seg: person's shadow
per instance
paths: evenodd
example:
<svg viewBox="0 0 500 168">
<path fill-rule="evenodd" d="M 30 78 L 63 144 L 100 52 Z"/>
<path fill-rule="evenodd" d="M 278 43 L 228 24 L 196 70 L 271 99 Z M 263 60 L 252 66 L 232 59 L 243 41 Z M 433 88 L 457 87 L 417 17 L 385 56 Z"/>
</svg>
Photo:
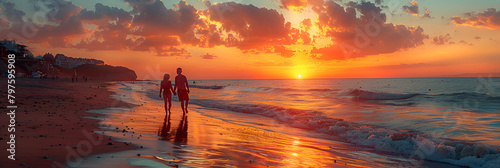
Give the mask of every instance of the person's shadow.
<svg viewBox="0 0 500 168">
<path fill-rule="evenodd" d="M 188 121 L 188 119 L 187 114 L 186 116 L 185 113 L 182 117 L 182 118 L 177 129 L 176 136 L 175 134 L 174 142 L 177 143 L 186 144 L 187 140 Z"/>
<path fill-rule="evenodd" d="M 172 137 L 171 133 L 170 135 L 171 124 L 170 119 L 170 115 L 166 115 L 164 119 L 163 125 L 159 131 L 158 132 L 158 136 L 161 136 L 162 138 L 162 140 L 170 140 Z"/>
</svg>

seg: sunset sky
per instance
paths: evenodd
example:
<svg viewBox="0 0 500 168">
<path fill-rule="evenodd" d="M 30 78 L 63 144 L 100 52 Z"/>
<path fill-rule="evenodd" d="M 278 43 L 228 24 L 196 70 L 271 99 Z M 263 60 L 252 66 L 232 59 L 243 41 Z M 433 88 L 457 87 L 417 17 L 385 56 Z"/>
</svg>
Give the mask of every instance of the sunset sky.
<svg viewBox="0 0 500 168">
<path fill-rule="evenodd" d="M 500 0 L 471 1 L 467 0 L 419 0 L 415 1 L 377 0 L 372 1 L 284 0 L 221 1 L 217 0 L 158 1 L 154 0 L 76 0 L 71 2 L 60 0 L 0 0 L 0 39 L 13 39 L 27 45 L 35 56 L 51 53 L 62 53 L 68 56 L 100 59 L 110 65 L 127 67 L 136 71 L 139 80 L 160 79 L 163 73 L 175 74 L 176 67 L 182 67 L 189 79 L 296 79 L 300 73 L 303 79 L 322 78 L 379 78 L 402 77 L 432 77 L 472 73 L 500 73 Z"/>
</svg>

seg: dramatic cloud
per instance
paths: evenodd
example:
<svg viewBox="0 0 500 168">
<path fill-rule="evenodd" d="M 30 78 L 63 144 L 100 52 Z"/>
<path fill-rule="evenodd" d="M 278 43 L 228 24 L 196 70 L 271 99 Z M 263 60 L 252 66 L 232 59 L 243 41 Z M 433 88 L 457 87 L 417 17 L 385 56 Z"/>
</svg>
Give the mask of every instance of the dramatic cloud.
<svg viewBox="0 0 500 168">
<path fill-rule="evenodd" d="M 48 12 L 46 16 L 51 21 L 55 21 L 53 22 L 59 23 L 68 21 L 71 17 L 76 15 L 80 13 L 81 10 L 82 12 L 82 7 L 76 5 L 70 2 L 65 1 L 61 1 L 59 2 L 53 2 L 50 4 L 48 4 L 48 7 L 52 8 L 52 10 Z"/>
<path fill-rule="evenodd" d="M 80 39 L 86 35 L 89 31 L 84 29 L 81 21 L 78 16 L 78 12 L 81 11 L 81 7 L 76 7 L 73 3 L 64 1 L 50 1 L 46 6 L 49 11 L 46 15 L 45 23 L 39 24 L 32 22 L 32 18 L 26 18 L 26 20 L 9 18 L 10 23 L 10 27 L 2 29 L 0 32 L 0 38 L 15 39 L 19 41 L 25 42 L 29 41 L 30 42 L 40 43 L 47 46 L 58 47 L 64 47 L 72 45 L 75 40 Z M 14 11 L 16 6 L 11 6 Z M 9 17 L 8 12 L 5 16 Z"/>
<path fill-rule="evenodd" d="M 32 7 L 37 11 L 45 11 L 46 24 L 36 24 L 22 11 L 12 3 L 0 1 L 0 39 L 5 38 L 42 44 L 47 47 L 56 47 L 77 48 L 91 50 L 120 50 L 149 51 L 161 56 L 191 57 L 186 48 L 190 47 L 211 48 L 219 46 L 232 47 L 239 49 L 244 53 L 274 53 L 286 58 L 294 57 L 295 52 L 291 45 L 302 44 L 313 48 L 311 57 L 324 60 L 353 58 L 394 52 L 419 46 L 423 44 L 423 40 L 428 38 L 420 27 L 411 27 L 386 23 L 386 17 L 378 5 L 382 1 L 370 2 L 350 2 L 341 5 L 334 1 L 312 0 L 280 0 L 282 8 L 291 10 L 298 9 L 312 9 L 317 15 L 317 20 L 313 22 L 311 18 L 306 18 L 296 27 L 292 27 L 282 14 L 275 9 L 231 2 L 211 4 L 208 0 L 203 1 L 207 8 L 206 10 L 198 10 L 183 0 L 169 8 L 161 0 L 125 0 L 126 4 L 130 6 L 131 10 L 108 6 L 99 3 L 95 4 L 95 10 L 86 9 L 64 0 L 56 1 L 43 1 L 44 7 Z M 314 48 L 314 43 L 312 37 L 332 40 L 325 48 Z M 319 29 L 318 34 L 308 34 L 314 27 Z"/>
<path fill-rule="evenodd" d="M 127 37 L 130 33 L 130 23 L 132 20 L 132 16 L 128 12 L 118 8 L 114 7 L 110 7 L 97 3 L 95 6 L 95 11 L 88 11 L 87 9 L 83 9 L 80 13 L 80 18 L 82 23 L 87 24 L 91 24 L 95 26 L 95 31 L 92 31 L 90 38 L 83 40 L 78 43 L 74 45 L 74 47 L 81 48 L 85 48 L 91 50 L 110 50 L 127 49 L 138 44 L 136 41 Z"/>
<path fill-rule="evenodd" d="M 424 14 L 420 15 L 419 14 L 419 7 L 418 3 L 414 0 L 411 1 L 411 2 L 406 5 L 402 6 L 403 11 L 409 14 L 422 18 L 432 18 L 430 14 L 430 10 L 428 9 L 426 9 Z"/>
<path fill-rule="evenodd" d="M 286 22 L 282 14 L 273 9 L 259 8 L 252 5 L 245 5 L 232 2 L 227 2 L 208 6 L 208 10 L 204 13 L 210 20 L 221 24 L 220 30 L 227 34 L 227 38 L 223 41 L 227 42 L 225 45 L 229 47 L 235 47 L 242 50 L 263 51 L 267 51 L 272 49 L 281 51 L 279 46 L 295 44 L 302 37 L 306 38 L 310 35 L 306 32 L 302 32 L 296 28 L 292 28 L 290 22 Z M 303 39 L 304 43 L 308 43 L 311 39 Z M 301 36 L 301 34 L 307 34 L 307 36 Z"/>
<path fill-rule="evenodd" d="M 162 1 L 156 1 L 153 3 L 148 5 L 144 5 L 142 9 L 139 14 L 134 17 L 133 22 L 133 26 L 136 26 L 138 30 L 136 31 L 142 35 L 146 36 L 153 35 L 179 35 L 187 33 L 193 30 L 196 23 L 199 22 L 199 16 L 196 14 L 197 10 L 193 6 L 189 5 L 184 1 L 182 1 L 177 4 L 178 10 L 171 9 L 167 9 Z"/>
<path fill-rule="evenodd" d="M 179 55 L 175 53 L 170 55 L 172 47 L 184 44 L 196 46 L 200 42 L 194 35 L 193 31 L 198 24 L 202 24 L 196 9 L 193 6 L 189 5 L 184 1 L 179 2 L 176 6 L 177 10 L 173 9 L 167 9 L 161 1 L 148 2 L 150 1 L 141 2 L 141 6 L 136 4 L 140 2 L 128 2 L 134 6 L 134 12 L 137 12 L 132 21 L 131 26 L 131 35 L 141 36 L 137 41 L 142 41 L 137 47 L 133 47 L 132 50 L 146 50 L 150 49 L 156 52 L 160 56 L 164 56 Z"/>
<path fill-rule="evenodd" d="M 111 20 L 113 21 L 117 21 L 119 25 L 124 25 L 128 23 L 132 20 L 132 17 L 129 12 L 119 8 L 106 6 L 100 3 L 95 4 L 95 9 L 94 11 L 90 11 L 86 9 L 83 9 L 80 14 L 81 14 L 81 19 L 85 21 L 87 23 L 93 23 L 97 25 L 102 25 L 108 23 L 110 22 L 107 22 Z"/>
<path fill-rule="evenodd" d="M 412 4 L 402 6 L 403 10 L 407 13 L 417 16 L 419 13 L 419 7 L 416 1 L 414 0 L 410 3 Z"/>
<path fill-rule="evenodd" d="M 321 8 L 314 9 L 318 16 L 318 20 L 316 24 L 321 29 L 325 36 L 330 37 L 333 44 L 323 48 L 314 48 L 311 52 L 313 58 L 324 60 L 340 60 L 394 52 L 401 50 L 412 48 L 422 45 L 424 40 L 429 37 L 423 33 L 423 29 L 419 27 L 407 27 L 403 25 L 394 25 L 386 22 L 386 15 L 381 12 L 381 8 L 370 2 L 348 2 L 346 9 L 333 1 L 329 1 Z"/>
<path fill-rule="evenodd" d="M 443 36 L 443 35 L 436 36 L 432 38 L 432 43 L 436 45 L 443 45 L 448 43 L 449 44 L 453 44 L 455 43 L 451 41 L 451 36 L 450 34 L 446 34 L 446 35 Z"/>
<path fill-rule="evenodd" d="M 51 24 L 45 24 L 34 28 L 36 35 L 24 39 L 30 42 L 41 43 L 44 45 L 52 47 L 66 47 L 79 48 L 91 50 L 121 50 L 125 49 L 140 51 L 152 51 L 156 52 L 158 56 L 173 56 L 190 57 L 189 53 L 183 48 L 176 47 L 184 44 L 196 46 L 199 41 L 194 36 L 194 30 L 196 25 L 201 23 L 196 9 L 192 6 L 183 1 L 176 4 L 175 8 L 167 9 L 161 1 L 128 1 L 127 3 L 133 7 L 133 11 L 129 12 L 119 8 L 106 6 L 97 2 L 94 10 L 83 9 L 70 2 L 64 1 L 49 1 L 45 5 L 49 10 L 46 15 L 47 21 Z M 22 27 L 28 25 L 34 25 L 30 22 L 23 22 L 18 18 L 13 18 L 8 21 L 16 20 L 9 29 L 2 30 L 2 34 L 16 34 L 18 38 L 23 36 Z M 16 13 L 20 16 L 19 12 L 5 11 L 1 12 L 8 17 L 12 13 Z M 8 36 L 6 38 L 12 38 Z"/>
<path fill-rule="evenodd" d="M 204 59 L 214 59 L 218 56 L 212 55 L 207 53 L 207 54 L 201 56 L 203 60 Z"/>
<path fill-rule="evenodd" d="M 465 17 L 463 17 L 455 16 L 451 18 L 451 21 L 457 25 L 464 25 L 483 28 L 494 29 L 500 29 L 500 11 L 496 11 L 496 9 L 494 8 L 488 8 L 486 11 L 477 13 L 470 13 L 472 12 L 465 13 Z"/>
</svg>

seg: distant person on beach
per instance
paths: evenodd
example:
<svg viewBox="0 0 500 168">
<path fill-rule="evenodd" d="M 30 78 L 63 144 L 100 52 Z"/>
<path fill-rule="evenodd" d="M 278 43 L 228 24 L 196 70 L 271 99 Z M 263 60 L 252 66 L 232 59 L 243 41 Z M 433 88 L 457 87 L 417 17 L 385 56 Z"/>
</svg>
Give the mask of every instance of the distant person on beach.
<svg viewBox="0 0 500 168">
<path fill-rule="evenodd" d="M 188 112 L 187 107 L 188 107 L 189 97 L 188 95 L 190 91 L 187 79 L 184 75 L 180 74 L 182 73 L 182 69 L 181 68 L 177 68 L 177 74 L 178 74 L 175 79 L 174 93 L 176 91 L 177 91 L 179 100 L 181 103 L 181 107 L 183 111 L 183 113 L 187 113 Z M 185 104 L 184 102 L 185 100 Z"/>
<path fill-rule="evenodd" d="M 160 86 L 160 90 L 159 97 L 161 98 L 163 94 L 165 105 L 166 116 L 170 114 L 171 105 L 172 105 L 171 101 L 172 97 L 172 92 L 174 95 L 176 94 L 173 88 L 172 89 L 172 85 L 171 81 L 169 81 L 170 76 L 169 74 L 165 74 L 163 79 L 161 82 Z"/>
</svg>

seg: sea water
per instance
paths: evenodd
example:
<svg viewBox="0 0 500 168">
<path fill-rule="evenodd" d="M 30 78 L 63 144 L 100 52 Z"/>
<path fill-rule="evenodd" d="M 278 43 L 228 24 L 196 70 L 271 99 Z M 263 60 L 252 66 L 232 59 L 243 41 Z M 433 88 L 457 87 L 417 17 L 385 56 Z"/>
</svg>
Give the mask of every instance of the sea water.
<svg viewBox="0 0 500 168">
<path fill-rule="evenodd" d="M 436 161 L 471 167 L 500 167 L 500 78 L 478 77 L 476 78 L 426 78 L 384 79 L 337 79 L 303 80 L 203 80 L 189 81 L 191 90 L 190 103 L 207 109 L 249 114 L 255 114 L 272 119 L 284 125 L 323 134 L 323 138 L 341 141 L 373 149 L 377 151 L 393 153 L 404 158 L 412 158 Z M 133 83 L 117 83 L 124 85 L 123 89 L 132 89 L 160 102 L 163 100 L 158 97 L 158 81 L 141 81 Z"/>
</svg>

